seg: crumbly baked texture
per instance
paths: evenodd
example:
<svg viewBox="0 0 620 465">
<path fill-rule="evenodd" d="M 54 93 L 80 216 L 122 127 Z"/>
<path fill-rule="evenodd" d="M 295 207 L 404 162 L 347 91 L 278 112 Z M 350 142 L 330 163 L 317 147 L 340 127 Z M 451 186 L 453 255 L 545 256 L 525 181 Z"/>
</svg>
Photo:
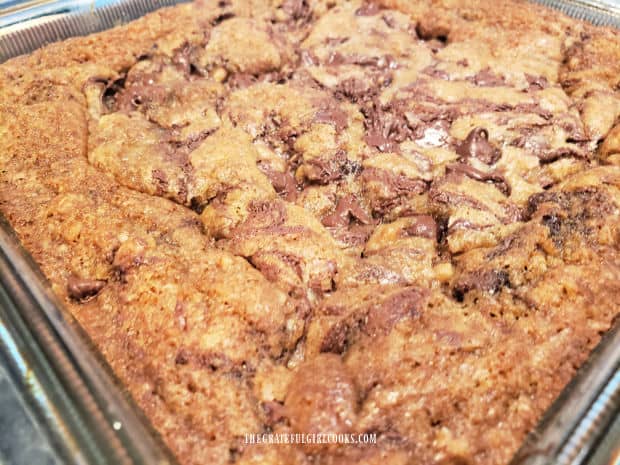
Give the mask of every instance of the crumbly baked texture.
<svg viewBox="0 0 620 465">
<path fill-rule="evenodd" d="M 610 325 L 620 306 L 619 206 L 620 202 L 620 38 L 617 31 L 589 26 L 533 4 L 509 0 L 383 0 L 379 3 L 324 0 L 228 0 L 198 2 L 161 10 L 120 28 L 55 44 L 0 65 L 0 207 L 64 301 L 182 464 L 505 464 Z M 377 433 L 377 444 L 245 445 L 245 433 Z"/>
</svg>

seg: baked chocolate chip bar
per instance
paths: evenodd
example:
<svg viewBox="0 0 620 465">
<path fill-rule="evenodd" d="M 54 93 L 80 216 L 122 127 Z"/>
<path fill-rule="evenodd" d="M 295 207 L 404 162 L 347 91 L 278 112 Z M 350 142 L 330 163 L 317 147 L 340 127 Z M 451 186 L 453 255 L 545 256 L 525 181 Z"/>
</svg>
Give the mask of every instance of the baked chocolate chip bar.
<svg viewBox="0 0 620 465">
<path fill-rule="evenodd" d="M 403 464 L 506 464 L 620 312 L 620 35 L 519 0 L 378 0 L 201 0 L 158 11 L 126 25 L 97 34 L 56 43 L 0 65 L 0 208 L 49 280 L 56 294 L 90 337 L 181 464 Z M 292 441 L 275 445 L 247 438 L 267 434 L 293 438 L 330 435 L 347 441 Z"/>
</svg>

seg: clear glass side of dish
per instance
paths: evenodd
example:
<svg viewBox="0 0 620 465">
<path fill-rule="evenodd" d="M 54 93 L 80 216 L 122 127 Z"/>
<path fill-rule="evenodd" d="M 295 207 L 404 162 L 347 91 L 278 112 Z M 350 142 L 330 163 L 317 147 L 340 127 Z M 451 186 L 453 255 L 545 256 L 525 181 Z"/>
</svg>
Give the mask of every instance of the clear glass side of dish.
<svg viewBox="0 0 620 465">
<path fill-rule="evenodd" d="M 592 23 L 598 26 L 606 26 L 620 28 L 620 2 L 617 0 L 531 0 L 537 3 L 559 10 L 572 17 Z"/>
<path fill-rule="evenodd" d="M 151 427 L 115 378 L 107 364 L 91 344 L 88 337 L 55 297 L 49 285 L 28 253 L 23 249 L 8 223 L 0 214 L 0 358 L 11 382 L 22 395 L 26 409 L 57 456 L 58 463 L 99 465 L 118 464 L 168 465 L 175 462 Z"/>
<path fill-rule="evenodd" d="M 24 392 L 28 406 L 63 464 L 167 464 L 175 462 L 147 422 L 117 382 L 107 364 L 91 345 L 88 338 L 54 296 L 47 282 L 0 213 L 0 358 L 7 360 L 13 383 Z M 620 464 L 620 324 L 616 324 L 599 345 L 527 439 L 513 461 L 513 465 L 587 465 Z M 185 0 L 31 0 L 0 2 L 0 62 L 31 51 L 47 43 L 104 30 L 129 21 L 161 7 L 180 3 Z M 620 28 L 620 3 L 616 0 L 532 0 L 594 24 Z"/>
<path fill-rule="evenodd" d="M 0 63 L 19 55 L 30 53 L 45 44 L 77 36 L 81 36 L 108 29 L 130 21 L 156 9 L 189 1 L 190 0 L 27 0 L 25 1 L 9 1 L 4 9 L 0 1 Z"/>
</svg>

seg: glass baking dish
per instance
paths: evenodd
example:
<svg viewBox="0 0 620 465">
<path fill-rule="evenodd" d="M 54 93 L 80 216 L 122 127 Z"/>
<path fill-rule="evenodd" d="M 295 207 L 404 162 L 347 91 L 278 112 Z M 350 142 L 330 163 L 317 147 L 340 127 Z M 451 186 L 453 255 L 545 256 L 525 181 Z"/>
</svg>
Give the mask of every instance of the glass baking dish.
<svg viewBox="0 0 620 465">
<path fill-rule="evenodd" d="M 53 294 L 45 278 L 0 213 L 0 357 L 15 388 L 22 393 L 27 407 L 61 464 L 174 464 L 175 460 L 116 379 L 108 365 L 92 346 L 87 336 Z M 513 465 L 583 465 L 620 464 L 620 320 L 607 334 L 524 443 L 512 461 Z M 130 21 L 158 8 L 182 2 L 175 0 L 50 0 L 12 1 L 0 1 L 0 62 L 34 50 L 47 43 L 103 30 Z M 620 28 L 620 4 L 615 0 L 533 0 L 595 24 Z"/>
</svg>

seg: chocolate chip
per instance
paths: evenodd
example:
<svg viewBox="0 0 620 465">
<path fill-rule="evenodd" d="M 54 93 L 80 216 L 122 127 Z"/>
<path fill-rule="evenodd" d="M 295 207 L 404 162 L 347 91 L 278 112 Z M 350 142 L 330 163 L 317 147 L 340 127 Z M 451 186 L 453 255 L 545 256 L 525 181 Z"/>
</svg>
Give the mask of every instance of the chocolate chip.
<svg viewBox="0 0 620 465">
<path fill-rule="evenodd" d="M 79 278 L 75 276 L 71 276 L 67 282 L 67 291 L 70 298 L 79 302 L 85 302 L 93 298 L 105 287 L 106 283 L 104 280 L 88 279 Z"/>
<path fill-rule="evenodd" d="M 456 146 L 456 151 L 461 157 L 465 158 L 474 157 L 489 165 L 494 164 L 501 156 L 501 151 L 490 143 L 488 139 L 489 137 L 488 131 L 484 128 L 480 127 L 475 127 L 461 143 Z"/>
</svg>

